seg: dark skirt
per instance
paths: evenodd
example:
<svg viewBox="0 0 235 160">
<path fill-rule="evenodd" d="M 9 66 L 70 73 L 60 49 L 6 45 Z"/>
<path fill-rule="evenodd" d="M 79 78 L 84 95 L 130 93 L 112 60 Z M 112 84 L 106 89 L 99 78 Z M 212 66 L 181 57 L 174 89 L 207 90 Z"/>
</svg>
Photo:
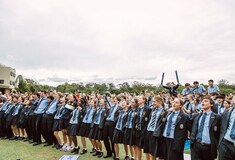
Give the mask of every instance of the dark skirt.
<svg viewBox="0 0 235 160">
<path fill-rule="evenodd" d="M 131 145 L 131 140 L 132 128 L 125 128 L 124 134 L 123 137 L 123 143 L 127 145 Z"/>
<path fill-rule="evenodd" d="M 68 128 L 67 129 L 67 135 L 70 136 L 78 136 L 79 134 L 79 125 L 77 124 L 69 124 Z"/>
<path fill-rule="evenodd" d="M 103 135 L 103 129 L 99 128 L 99 125 L 95 124 L 94 125 L 91 129 L 89 134 L 89 138 L 97 140 L 104 140 Z"/>
<path fill-rule="evenodd" d="M 113 143 L 118 144 L 122 144 L 123 142 L 123 135 L 124 135 L 123 131 L 115 129 L 114 130 L 113 139 Z"/>
<path fill-rule="evenodd" d="M 145 133 L 144 135 L 141 131 L 142 130 L 136 132 L 136 140 L 137 144 L 136 145 L 140 148 L 142 149 L 144 146 Z"/>
<path fill-rule="evenodd" d="M 158 158 L 163 159 L 163 152 L 162 147 L 164 147 L 160 145 L 162 145 L 161 141 L 162 142 L 161 138 L 158 138 L 153 136 L 153 132 L 151 131 L 147 131 L 144 142 L 144 153 L 148 153 L 155 157 L 160 157 Z"/>
<path fill-rule="evenodd" d="M 59 128 L 60 130 L 65 129 L 67 129 L 69 124 L 69 119 L 60 119 L 59 122 Z"/>
<path fill-rule="evenodd" d="M 137 133 L 136 129 L 132 129 L 130 135 L 131 135 L 130 140 L 130 146 L 137 145 L 136 136 L 136 131 Z"/>
<path fill-rule="evenodd" d="M 12 115 L 11 121 L 11 125 L 18 125 L 18 122 L 19 116 L 17 115 L 13 116 Z"/>
<path fill-rule="evenodd" d="M 56 131 L 60 131 L 59 126 L 59 119 L 54 119 L 53 124 L 52 130 L 53 132 Z"/>
<path fill-rule="evenodd" d="M 89 135 L 91 128 L 90 127 L 91 123 L 82 123 L 80 128 L 79 135 L 80 136 L 85 137 L 89 137 Z"/>
</svg>

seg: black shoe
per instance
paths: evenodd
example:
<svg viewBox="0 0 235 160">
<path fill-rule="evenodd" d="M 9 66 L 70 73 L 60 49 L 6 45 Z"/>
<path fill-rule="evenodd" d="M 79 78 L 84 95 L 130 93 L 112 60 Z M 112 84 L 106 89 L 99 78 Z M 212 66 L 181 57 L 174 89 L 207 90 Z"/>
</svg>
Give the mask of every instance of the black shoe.
<svg viewBox="0 0 235 160">
<path fill-rule="evenodd" d="M 54 144 L 52 147 L 52 148 L 56 148 L 58 144 Z"/>
<path fill-rule="evenodd" d="M 87 153 L 87 149 L 83 149 L 81 153 L 80 154 L 82 155 L 86 153 Z"/>
<path fill-rule="evenodd" d="M 7 136 L 1 138 L 2 140 L 7 139 Z"/>
<path fill-rule="evenodd" d="M 35 146 L 40 144 L 42 143 L 37 142 L 32 145 Z"/>
<path fill-rule="evenodd" d="M 119 158 L 114 158 L 114 160 L 119 160 Z"/>
<path fill-rule="evenodd" d="M 97 151 L 92 155 L 95 156 L 99 155 L 99 151 Z"/>
<path fill-rule="evenodd" d="M 96 151 L 96 149 L 94 148 L 91 149 L 93 150 L 89 153 L 95 153 Z"/>
<path fill-rule="evenodd" d="M 34 141 L 33 140 L 29 140 L 29 143 L 34 143 Z"/>
<path fill-rule="evenodd" d="M 19 137 L 14 136 L 14 137 L 9 138 L 9 140 L 15 140 Z"/>
<path fill-rule="evenodd" d="M 102 158 L 108 158 L 113 156 L 111 155 L 107 155 L 109 154 L 106 155 Z"/>
<path fill-rule="evenodd" d="M 69 152 L 71 153 L 78 154 L 80 147 L 76 148 L 78 149 L 74 148 Z"/>
<path fill-rule="evenodd" d="M 16 141 L 17 140 L 23 140 L 23 137 L 19 137 L 21 136 L 17 137 Z"/>
<path fill-rule="evenodd" d="M 63 146 L 64 145 L 57 144 L 56 149 L 61 149 Z"/>
<path fill-rule="evenodd" d="M 23 140 L 24 142 L 29 141 L 29 138 L 26 138 Z"/>
<path fill-rule="evenodd" d="M 46 147 L 54 144 L 50 143 L 48 143 L 43 146 Z"/>
<path fill-rule="evenodd" d="M 98 156 L 98 158 L 101 158 L 103 156 L 103 152 L 100 152 Z"/>
<path fill-rule="evenodd" d="M 125 156 L 125 159 L 123 160 L 129 160 L 130 159 L 129 156 Z"/>
<path fill-rule="evenodd" d="M 49 142 L 45 141 L 43 142 L 41 143 L 44 144 L 48 143 Z"/>
<path fill-rule="evenodd" d="M 133 158 L 131 158 L 131 160 L 136 160 Z"/>
</svg>

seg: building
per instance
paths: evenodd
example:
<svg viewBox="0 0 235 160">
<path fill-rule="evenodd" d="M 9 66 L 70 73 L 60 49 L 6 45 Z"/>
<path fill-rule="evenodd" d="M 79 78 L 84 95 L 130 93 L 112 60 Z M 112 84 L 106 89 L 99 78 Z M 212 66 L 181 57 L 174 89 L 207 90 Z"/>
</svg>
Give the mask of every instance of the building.
<svg viewBox="0 0 235 160">
<path fill-rule="evenodd" d="M 9 93 L 11 89 L 14 89 L 15 88 L 16 74 L 16 70 L 14 68 L 8 67 L 4 65 L 0 64 L 0 92 L 5 93 Z"/>
</svg>

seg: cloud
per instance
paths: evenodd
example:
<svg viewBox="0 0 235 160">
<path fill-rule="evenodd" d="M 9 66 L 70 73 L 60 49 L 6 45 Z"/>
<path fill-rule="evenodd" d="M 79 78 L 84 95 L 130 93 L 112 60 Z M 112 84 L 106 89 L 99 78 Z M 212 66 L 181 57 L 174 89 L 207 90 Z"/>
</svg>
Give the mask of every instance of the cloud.
<svg viewBox="0 0 235 160">
<path fill-rule="evenodd" d="M 75 82 L 79 81 L 100 83 L 105 82 L 121 83 L 126 81 L 129 82 L 136 80 L 155 84 L 160 83 L 162 71 L 166 73 L 164 82 L 171 81 L 176 81 L 174 71 L 178 70 L 181 83 L 192 82 L 195 80 L 206 83 L 208 79 L 212 78 L 216 81 L 220 79 L 226 79 L 234 83 L 233 71 L 235 67 L 234 59 L 235 43 L 234 1 L 219 1 L 221 0 L 207 1 L 200 0 L 196 1 L 175 1 L 171 0 L 165 1 L 159 1 L 151 0 L 144 3 L 141 1 L 124 1 L 112 2 L 107 0 L 78 2 L 76 1 L 70 2 L 58 0 L 32 2 L 27 0 L 18 2 L 10 0 L 0 2 L 0 45 L 1 63 L 15 68 L 18 74 L 21 74 L 38 79 L 40 83 L 56 85 L 65 82 Z"/>
</svg>

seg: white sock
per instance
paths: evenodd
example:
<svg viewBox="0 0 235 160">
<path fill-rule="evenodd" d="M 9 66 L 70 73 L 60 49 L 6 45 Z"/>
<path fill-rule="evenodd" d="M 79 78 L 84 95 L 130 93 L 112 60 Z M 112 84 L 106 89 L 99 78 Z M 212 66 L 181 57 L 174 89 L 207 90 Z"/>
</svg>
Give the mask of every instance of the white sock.
<svg viewBox="0 0 235 160">
<path fill-rule="evenodd" d="M 117 155 L 116 158 L 119 158 Z"/>
<path fill-rule="evenodd" d="M 84 150 L 87 150 L 87 148 L 84 148 Z"/>
<path fill-rule="evenodd" d="M 78 146 L 76 146 L 75 149 L 78 149 Z"/>
</svg>

